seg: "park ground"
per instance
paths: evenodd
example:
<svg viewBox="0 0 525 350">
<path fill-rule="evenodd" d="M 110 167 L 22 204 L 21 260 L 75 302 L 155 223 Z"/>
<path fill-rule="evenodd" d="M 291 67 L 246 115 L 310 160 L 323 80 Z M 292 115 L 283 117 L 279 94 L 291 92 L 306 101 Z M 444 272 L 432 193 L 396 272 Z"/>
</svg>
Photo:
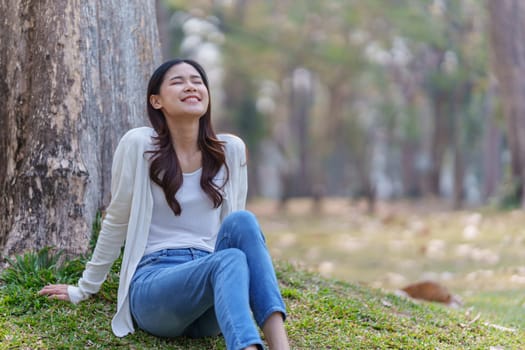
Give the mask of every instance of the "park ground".
<svg viewBox="0 0 525 350">
<path fill-rule="evenodd" d="M 522 254 L 525 243 L 525 214 L 521 211 L 498 211 L 490 208 L 449 211 L 446 204 L 431 201 L 415 202 L 379 203 L 374 214 L 367 213 L 366 206 L 359 202 L 331 198 L 315 208 L 309 200 L 293 200 L 284 207 L 278 207 L 274 201 L 252 200 L 247 207 L 258 215 L 274 259 L 281 290 L 288 309 L 287 328 L 292 349 L 407 349 L 416 350 L 439 349 L 525 349 L 525 321 L 524 312 L 525 262 Z M 111 331 L 110 322 L 115 310 L 118 281 L 118 263 L 112 270 L 99 293 L 78 305 L 39 297 L 35 294 L 46 283 L 76 283 L 85 263 L 85 257 L 60 266 L 50 250 L 38 253 L 28 254 L 13 261 L 13 267 L 3 272 L 0 284 L 0 349 L 186 349 L 225 350 L 221 336 L 196 340 L 184 338 L 160 339 L 139 330 L 123 338 L 116 338 Z M 392 293 L 400 287 L 424 279 L 431 279 L 444 285 L 463 300 L 463 305 L 456 310 L 436 303 L 415 302 Z"/>
<path fill-rule="evenodd" d="M 364 202 L 350 200 L 343 198 L 329 198 L 316 207 L 309 199 L 292 200 L 284 207 L 279 207 L 275 202 L 266 200 L 252 200 L 248 207 L 258 215 L 272 253 L 276 259 L 285 260 L 328 278 L 334 278 L 371 287 L 392 291 L 421 280 L 432 280 L 440 283 L 463 299 L 465 307 L 472 307 L 494 315 L 499 320 L 525 328 L 525 214 L 522 210 L 502 211 L 487 207 L 452 211 L 449 204 L 433 200 L 417 201 L 379 202 L 374 213 L 370 214 Z"/>
</svg>

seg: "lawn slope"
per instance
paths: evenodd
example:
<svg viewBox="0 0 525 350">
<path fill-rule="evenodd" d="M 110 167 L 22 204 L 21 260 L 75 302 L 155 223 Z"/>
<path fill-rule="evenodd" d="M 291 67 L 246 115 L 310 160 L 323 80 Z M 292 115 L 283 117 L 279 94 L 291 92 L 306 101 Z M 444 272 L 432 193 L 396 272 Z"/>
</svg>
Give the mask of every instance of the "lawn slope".
<svg viewBox="0 0 525 350">
<path fill-rule="evenodd" d="M 525 348 L 524 331 L 492 325 L 480 315 L 470 314 L 465 310 L 452 310 L 440 305 L 420 304 L 374 289 L 339 281 L 322 278 L 318 275 L 305 272 L 279 261 L 276 266 L 280 283 L 289 311 L 287 328 L 293 349 L 516 349 Z M 53 269 L 40 268 L 36 271 L 18 271 L 4 279 L 0 288 L 0 349 L 215 349 L 225 349 L 224 342 L 221 337 L 192 340 L 183 338 L 172 340 L 160 339 L 139 331 L 124 338 L 117 338 L 111 332 L 110 321 L 115 309 L 118 273 L 113 270 L 100 293 L 88 301 L 75 305 L 36 296 L 37 290 L 44 284 L 56 278 Z M 68 265 L 73 274 L 63 274 L 61 282 L 77 279 L 82 263 Z"/>
</svg>

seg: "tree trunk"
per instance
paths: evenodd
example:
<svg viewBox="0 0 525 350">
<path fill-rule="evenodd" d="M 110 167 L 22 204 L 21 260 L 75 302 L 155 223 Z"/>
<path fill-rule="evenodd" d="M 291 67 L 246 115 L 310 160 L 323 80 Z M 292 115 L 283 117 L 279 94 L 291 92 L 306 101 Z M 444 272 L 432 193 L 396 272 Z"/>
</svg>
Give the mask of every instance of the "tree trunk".
<svg viewBox="0 0 525 350">
<path fill-rule="evenodd" d="M 445 153 L 452 135 L 450 135 L 451 129 L 449 125 L 449 121 L 447 97 L 443 92 L 439 92 L 434 95 L 432 100 L 433 108 L 433 114 L 434 126 L 432 138 L 432 143 L 430 179 L 430 187 L 432 194 L 439 196 L 440 194 L 442 165 Z"/>
<path fill-rule="evenodd" d="M 171 32 L 170 23 L 172 14 L 170 8 L 166 5 L 165 1 L 159 0 L 155 0 L 156 11 L 159 37 L 160 45 L 161 45 L 162 59 L 164 61 L 172 58 L 174 49 L 173 36 Z"/>
<path fill-rule="evenodd" d="M 417 161 L 417 154 L 419 149 L 419 145 L 413 141 L 403 141 L 401 147 L 401 174 L 403 189 L 404 194 L 410 198 L 416 198 L 422 195 L 421 191 L 420 176 L 415 165 Z"/>
<path fill-rule="evenodd" d="M 497 187 L 501 182 L 502 175 L 501 164 L 501 150 L 503 142 L 503 133 L 496 121 L 495 115 L 496 111 L 494 104 L 495 89 L 496 87 L 495 81 L 492 79 L 488 90 L 486 94 L 483 111 L 483 119 L 486 126 L 483 138 L 483 150 L 482 154 L 483 160 L 483 171 L 484 175 L 483 184 L 483 200 L 485 201 L 497 193 Z"/>
<path fill-rule="evenodd" d="M 313 95 L 313 84 L 311 72 L 303 68 L 296 68 L 292 75 L 292 84 L 290 106 L 290 127 L 294 132 L 294 141 L 297 151 L 298 163 L 299 165 L 296 171 L 293 184 L 293 193 L 297 196 L 312 196 L 311 187 L 309 150 L 309 132 L 311 108 Z"/>
<path fill-rule="evenodd" d="M 483 163 L 484 175 L 483 196 L 483 200 L 485 201 L 496 194 L 498 188 L 497 187 L 501 182 L 502 175 L 500 155 L 501 155 L 501 146 L 503 138 L 503 133 L 494 121 L 492 117 L 487 118 L 487 124 L 483 141 Z"/>
<path fill-rule="evenodd" d="M 525 75 L 525 3 L 521 0 L 503 0 L 495 1 L 487 0 L 487 6 L 489 11 L 490 39 L 493 54 L 492 63 L 500 88 L 503 111 L 507 119 L 509 147 L 511 152 L 512 162 L 512 171 L 516 181 L 520 184 L 522 197 L 521 204 L 525 209 L 525 192 L 523 188 L 525 181 L 525 83 L 522 79 Z"/>
<path fill-rule="evenodd" d="M 2 0 L 0 4 L 0 11 L 3 15 L 0 21 L 0 94 L 5 108 L 0 109 L 0 246 L 5 256 L 51 245 L 72 254 L 85 252 L 91 232 L 91 224 L 97 211 L 109 201 L 110 170 L 113 151 L 121 135 L 131 127 L 145 124 L 146 81 L 160 58 L 154 1 L 129 1 L 107 0 L 90 1 L 18 0 Z"/>
<path fill-rule="evenodd" d="M 461 209 L 463 205 L 464 195 L 465 191 L 464 186 L 465 169 L 468 167 L 465 163 L 466 159 L 466 150 L 468 146 L 466 139 L 464 128 L 466 124 L 464 120 L 463 113 L 464 106 L 469 105 L 472 93 L 472 83 L 468 80 L 463 83 L 456 86 L 451 102 L 450 113 L 453 119 L 453 131 L 451 136 L 453 141 L 454 165 L 453 180 L 454 178 L 453 189 L 453 208 L 457 210 Z"/>
<path fill-rule="evenodd" d="M 464 196 L 464 190 L 463 183 L 465 172 L 465 159 L 461 145 L 460 134 L 458 130 L 456 130 L 457 132 L 454 142 L 453 150 L 454 154 L 453 187 L 452 205 L 454 210 L 458 210 L 462 208 Z"/>
<path fill-rule="evenodd" d="M 345 125 L 344 113 L 345 111 L 345 103 L 352 98 L 344 86 L 346 79 L 334 82 L 328 86 L 329 95 L 325 123 L 326 128 L 318 137 L 319 142 L 328 143 L 330 148 L 326 151 L 329 158 L 327 165 L 321 167 L 318 171 L 319 174 L 323 174 L 325 178 L 324 183 L 330 193 L 342 193 L 350 187 L 349 179 L 345 175 L 345 171 L 351 157 L 351 151 L 355 149 L 358 154 L 359 152 L 351 142 L 357 138 L 352 135 L 348 135 L 348 129 Z M 325 167 L 327 167 L 331 170 L 327 172 Z M 325 140 L 331 140 L 330 144 Z M 317 162 L 322 164 L 321 159 Z M 356 133 L 361 131 L 355 130 Z"/>
</svg>

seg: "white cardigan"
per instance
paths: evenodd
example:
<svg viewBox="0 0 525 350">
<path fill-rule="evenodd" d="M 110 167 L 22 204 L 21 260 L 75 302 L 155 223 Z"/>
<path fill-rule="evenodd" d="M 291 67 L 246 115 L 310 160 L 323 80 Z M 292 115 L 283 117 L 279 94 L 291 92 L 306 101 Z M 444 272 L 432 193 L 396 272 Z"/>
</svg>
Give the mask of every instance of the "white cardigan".
<svg viewBox="0 0 525 350">
<path fill-rule="evenodd" d="M 112 169 L 111 191 L 112 197 L 106 213 L 94 252 L 91 259 L 87 264 L 77 286 L 68 286 L 68 292 L 71 302 L 77 303 L 98 292 L 113 263 L 118 258 L 125 241 L 125 245 L 120 273 L 117 304 L 117 311 L 111 323 L 113 332 L 117 336 L 122 337 L 134 331 L 130 310 L 128 293 L 131 280 L 138 264 L 144 253 L 151 220 L 153 204 L 152 194 L 150 186 L 148 154 L 143 152 L 153 149 L 152 138 L 156 131 L 149 127 L 140 127 L 128 131 L 121 139 L 114 154 Z M 221 222 L 230 212 L 245 209 L 247 190 L 246 148 L 242 140 L 234 135 L 222 134 L 217 137 L 225 143 L 225 154 L 229 172 L 229 180 L 224 189 L 224 198 L 221 210 Z"/>
</svg>

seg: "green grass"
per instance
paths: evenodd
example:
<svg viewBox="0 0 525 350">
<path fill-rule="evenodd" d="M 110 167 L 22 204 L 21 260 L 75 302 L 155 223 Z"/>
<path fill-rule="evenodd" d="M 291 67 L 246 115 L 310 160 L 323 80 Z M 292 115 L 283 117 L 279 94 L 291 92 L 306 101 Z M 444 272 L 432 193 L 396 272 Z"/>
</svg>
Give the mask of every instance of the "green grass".
<svg viewBox="0 0 525 350">
<path fill-rule="evenodd" d="M 495 323 L 517 328 L 524 329 L 525 295 L 523 289 L 514 289 L 510 290 L 487 292 L 482 291 L 469 296 L 468 299 L 469 304 L 479 312 L 483 313 L 486 318 L 491 320 Z"/>
<path fill-rule="evenodd" d="M 521 330 L 513 332 L 490 327 L 486 319 L 467 312 L 449 309 L 440 305 L 418 304 L 377 289 L 320 277 L 321 276 L 300 270 L 287 263 L 277 262 L 277 269 L 283 295 L 289 309 L 289 317 L 286 324 L 293 349 L 488 349 L 492 346 L 507 349 L 525 348 L 525 338 Z M 115 309 L 118 277 L 114 269 L 100 292 L 88 301 L 76 305 L 37 296 L 37 292 L 47 279 L 58 281 L 48 273 L 44 279 L 31 276 L 7 284 L 5 280 L 0 289 L 0 349 L 225 349 L 224 342 L 221 336 L 196 340 L 183 338 L 173 339 L 160 339 L 140 331 L 123 338 L 117 338 L 111 332 L 110 321 Z M 46 270 L 45 266 L 39 266 L 40 271 Z"/>
<path fill-rule="evenodd" d="M 474 239 L 466 240 L 462 235 L 469 212 L 450 212 L 424 208 L 381 208 L 376 215 L 370 216 L 348 202 L 334 201 L 327 204 L 322 213 L 312 216 L 306 203 L 297 202 L 289 211 L 276 211 L 267 203 L 252 205 L 261 222 L 269 247 L 276 261 L 276 269 L 289 314 L 286 325 L 292 349 L 525 349 L 525 328 L 523 283 L 525 278 L 525 215 L 520 212 L 481 212 L 480 234 Z M 37 296 L 37 291 L 46 283 L 76 283 L 85 262 L 85 258 L 59 263 L 62 259 L 59 253 L 47 249 L 35 254 L 29 254 L 10 261 L 12 267 L 0 275 L 0 349 L 226 349 L 222 337 L 199 339 L 160 339 L 140 331 L 123 338 L 116 338 L 111 331 L 110 322 L 115 311 L 118 280 L 117 262 L 99 293 L 87 301 L 76 305 Z M 465 306 L 456 310 L 438 304 L 418 303 L 391 294 L 400 284 L 420 279 L 429 273 L 462 297 Z M 457 254 L 458 248 L 466 244 L 472 248 L 488 250 L 498 255 L 498 262 L 477 260 Z M 442 240 L 446 245 L 432 254 L 423 250 L 432 240 Z"/>
</svg>

